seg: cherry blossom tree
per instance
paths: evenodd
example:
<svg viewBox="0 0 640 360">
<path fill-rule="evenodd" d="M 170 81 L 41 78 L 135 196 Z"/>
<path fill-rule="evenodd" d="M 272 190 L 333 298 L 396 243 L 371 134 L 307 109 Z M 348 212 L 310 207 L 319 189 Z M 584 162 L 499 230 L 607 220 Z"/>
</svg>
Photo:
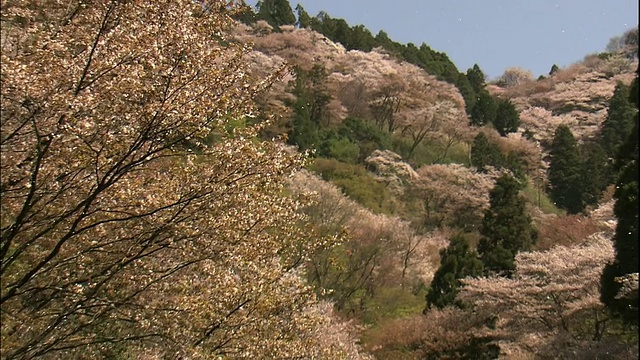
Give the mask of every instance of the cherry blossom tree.
<svg viewBox="0 0 640 360">
<path fill-rule="evenodd" d="M 602 233 L 596 233 L 583 243 L 572 247 L 558 246 L 547 251 L 519 253 L 516 257 L 516 270 L 512 278 L 496 276 L 485 278 L 468 278 L 461 280 L 465 285 L 460 291 L 458 299 L 470 305 L 472 311 L 493 316 L 493 328 L 484 330 L 496 337 L 504 351 L 524 351 L 544 356 L 565 357 L 588 348 L 607 346 L 608 336 L 606 324 L 610 321 L 606 314 L 603 304 L 599 301 L 599 280 L 604 266 L 613 256 L 613 248 L 610 240 Z"/>
<path fill-rule="evenodd" d="M 171 358 L 341 357 L 335 346 L 319 346 L 314 330 L 327 319 L 310 310 L 316 299 L 300 274 L 300 264 L 319 247 L 300 225 L 306 221 L 294 199 L 282 196 L 287 178 L 302 165 L 300 158 L 284 150 L 278 143 L 256 140 L 257 128 L 245 125 L 243 120 L 253 115 L 252 100 L 280 74 L 253 80 L 243 59 L 248 50 L 243 44 L 226 41 L 225 31 L 231 24 L 232 4 L 224 1 L 89 1 L 62 2 L 45 0 L 2 2 L 1 151 L 0 294 L 1 350 L 4 358 L 90 358 L 152 356 Z"/>
<path fill-rule="evenodd" d="M 424 211 L 424 218 L 420 221 L 427 227 L 444 225 L 445 219 L 454 224 L 471 229 L 480 225 L 484 211 L 489 205 L 489 192 L 500 173 L 494 170 L 484 173 L 478 172 L 458 164 L 435 164 L 424 166 L 417 170 L 418 177 L 411 181 L 410 196 L 421 201 Z"/>
</svg>

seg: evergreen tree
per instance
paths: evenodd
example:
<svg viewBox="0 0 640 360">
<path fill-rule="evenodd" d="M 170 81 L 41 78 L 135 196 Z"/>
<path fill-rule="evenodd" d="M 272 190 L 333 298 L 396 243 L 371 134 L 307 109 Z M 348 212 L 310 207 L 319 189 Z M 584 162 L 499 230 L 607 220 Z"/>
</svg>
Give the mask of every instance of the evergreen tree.
<svg viewBox="0 0 640 360">
<path fill-rule="evenodd" d="M 372 50 L 375 44 L 374 38 L 370 31 L 363 26 L 365 25 L 358 25 L 351 28 L 351 37 L 349 43 L 349 48 L 363 51 L 368 52 Z"/>
<path fill-rule="evenodd" d="M 607 153 L 610 158 L 614 158 L 617 152 L 617 148 L 622 144 L 633 127 L 633 117 L 637 110 L 630 101 L 630 88 L 619 81 L 616 87 L 613 95 L 609 102 L 608 115 L 602 126 L 600 134 L 600 143 Z"/>
<path fill-rule="evenodd" d="M 639 200 L 638 179 L 639 175 L 638 160 L 638 114 L 634 119 L 635 125 L 627 140 L 621 147 L 616 163 L 616 167 L 621 172 L 616 184 L 614 213 L 618 221 L 614 237 L 615 257 L 614 262 L 607 265 L 603 271 L 601 282 L 601 301 L 616 313 L 622 315 L 627 321 L 638 324 L 638 295 L 636 290 L 635 296 L 616 298 L 622 285 L 615 281 L 616 277 L 639 272 L 638 250 Z"/>
<path fill-rule="evenodd" d="M 309 28 L 311 24 L 311 18 L 307 12 L 305 10 L 301 4 L 297 4 L 296 8 L 295 9 L 297 13 L 297 19 L 296 26 L 300 28 Z"/>
<path fill-rule="evenodd" d="M 553 64 L 549 72 L 549 75 L 553 75 L 555 73 L 559 70 L 559 67 L 555 64 Z"/>
<path fill-rule="evenodd" d="M 477 95 L 466 75 L 462 73 L 458 73 L 457 78 L 455 84 L 462 96 L 465 101 L 465 110 L 468 115 L 470 115 L 473 108 L 477 100 Z"/>
<path fill-rule="evenodd" d="M 257 2 L 258 14 L 258 19 L 267 21 L 276 31 L 283 25 L 294 25 L 296 22 L 296 18 L 290 5 L 288 0 L 263 0 Z"/>
<path fill-rule="evenodd" d="M 347 22 L 344 19 L 339 18 L 333 19 L 335 28 L 330 39 L 335 42 L 342 44 L 347 50 L 351 50 L 355 49 L 351 45 L 352 35 L 351 28 Z"/>
<path fill-rule="evenodd" d="M 288 137 L 288 142 L 293 145 L 297 145 L 300 151 L 314 148 L 319 143 L 319 131 L 318 124 L 311 120 L 311 108 L 307 98 L 301 96 L 295 101 L 293 108 L 292 128 L 289 132 Z"/>
<path fill-rule="evenodd" d="M 425 311 L 433 307 L 442 308 L 447 306 L 456 304 L 455 299 L 460 287 L 460 279 L 470 276 L 476 277 L 482 275 L 483 269 L 483 264 L 478 258 L 477 253 L 470 246 L 467 239 L 463 235 L 459 234 L 451 238 L 448 247 L 440 251 L 440 266 L 434 275 L 429 292 L 426 297 L 427 305 Z"/>
<path fill-rule="evenodd" d="M 482 236 L 478 245 L 478 252 L 484 265 L 485 273 L 489 274 L 494 273 L 503 274 L 509 276 L 515 269 L 514 257 L 520 251 L 529 250 L 537 238 L 537 231 L 531 226 L 531 218 L 525 213 L 525 198 L 519 195 L 520 183 L 514 178 L 508 175 L 503 175 L 497 181 L 490 193 L 490 208 L 485 211 L 481 232 Z"/>
<path fill-rule="evenodd" d="M 476 93 L 480 93 L 481 90 L 484 90 L 486 77 L 485 75 L 477 64 L 474 64 L 473 68 L 468 69 L 466 75 L 472 87 Z"/>
<path fill-rule="evenodd" d="M 326 106 L 330 100 L 330 96 L 326 87 L 326 80 L 327 76 L 326 69 L 320 64 L 315 64 L 310 71 L 306 71 L 298 67 L 295 70 L 296 75 L 293 85 L 292 93 L 296 96 L 296 100 L 292 105 L 293 109 L 292 128 L 288 134 L 288 140 L 290 144 L 298 145 L 300 150 L 304 150 L 313 148 L 319 143 L 320 137 L 319 131 L 322 122 L 325 118 Z"/>
<path fill-rule="evenodd" d="M 505 157 L 504 163 L 505 163 L 504 167 L 510 171 L 516 179 L 521 180 L 525 180 L 526 176 L 526 172 L 525 172 L 522 158 L 514 151 L 509 151 Z"/>
<path fill-rule="evenodd" d="M 477 94 L 477 100 L 474 105 L 471 112 L 471 125 L 477 126 L 481 126 L 493 123 L 497 113 L 497 105 L 496 101 L 493 96 L 491 96 L 487 90 L 481 89 Z"/>
<path fill-rule="evenodd" d="M 487 166 L 492 166 L 498 168 L 502 167 L 504 164 L 504 158 L 497 144 L 491 143 L 487 137 L 483 132 L 479 132 L 474 139 L 470 152 L 471 165 L 476 167 L 479 171 L 484 172 Z"/>
<path fill-rule="evenodd" d="M 560 125 L 555 131 L 550 153 L 551 158 L 548 177 L 551 188 L 549 194 L 557 206 L 564 209 L 571 214 L 576 214 L 580 212 L 584 209 L 582 180 L 583 176 L 582 170 L 583 166 L 577 143 L 570 129 L 565 125 Z"/>
<path fill-rule="evenodd" d="M 585 205 L 596 205 L 609 182 L 608 162 L 607 155 L 603 148 L 596 142 L 586 144 L 581 147 L 582 157 L 584 160 L 582 167 L 582 200 Z"/>
<path fill-rule="evenodd" d="M 520 121 L 519 115 L 513 103 L 509 100 L 498 100 L 496 115 L 493 121 L 494 128 L 500 133 L 501 136 L 506 136 L 506 134 L 517 131 Z"/>
</svg>

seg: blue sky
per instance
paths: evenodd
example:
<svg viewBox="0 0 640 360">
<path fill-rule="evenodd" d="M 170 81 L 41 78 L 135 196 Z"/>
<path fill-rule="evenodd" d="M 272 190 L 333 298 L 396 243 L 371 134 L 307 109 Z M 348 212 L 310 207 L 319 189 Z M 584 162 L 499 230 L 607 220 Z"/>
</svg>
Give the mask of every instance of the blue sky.
<svg viewBox="0 0 640 360">
<path fill-rule="evenodd" d="M 583 59 L 585 55 L 604 50 L 610 38 L 638 25 L 638 0 L 428 0 L 290 0 L 293 9 L 299 2 L 310 15 L 314 16 L 323 9 L 332 17 L 345 19 L 350 25 L 364 24 L 374 35 L 380 30 L 384 30 L 390 38 L 401 43 L 413 42 L 416 46 L 424 42 L 436 51 L 445 52 L 462 72 L 477 63 L 489 78 L 494 78 L 502 74 L 505 68 L 516 66 L 531 70 L 535 76 L 547 74 L 554 63 L 563 68 Z M 255 6 L 256 0 L 249 0 L 247 4 Z"/>
</svg>

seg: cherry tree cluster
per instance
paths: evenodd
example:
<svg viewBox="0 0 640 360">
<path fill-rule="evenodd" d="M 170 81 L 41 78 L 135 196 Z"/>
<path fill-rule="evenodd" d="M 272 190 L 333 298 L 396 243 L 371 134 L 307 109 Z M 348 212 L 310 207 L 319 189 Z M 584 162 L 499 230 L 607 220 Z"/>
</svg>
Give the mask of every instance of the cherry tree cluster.
<svg viewBox="0 0 640 360">
<path fill-rule="evenodd" d="M 232 23 L 233 5 L 225 1 L 64 1 L 44 0 L 2 2 L 1 150 L 0 293 L 1 352 L 4 358 L 97 358 L 145 355 L 171 358 L 256 357 L 285 358 L 340 357 L 339 348 L 319 345 L 316 329 L 330 320 L 313 311 L 316 297 L 300 275 L 300 264 L 319 247 L 304 231 L 300 202 L 282 195 L 288 179 L 303 163 L 277 143 L 256 140 L 257 129 L 243 124 L 254 113 L 253 100 L 281 74 L 253 78 L 244 60 L 248 47 L 226 39 L 225 31 Z"/>
</svg>

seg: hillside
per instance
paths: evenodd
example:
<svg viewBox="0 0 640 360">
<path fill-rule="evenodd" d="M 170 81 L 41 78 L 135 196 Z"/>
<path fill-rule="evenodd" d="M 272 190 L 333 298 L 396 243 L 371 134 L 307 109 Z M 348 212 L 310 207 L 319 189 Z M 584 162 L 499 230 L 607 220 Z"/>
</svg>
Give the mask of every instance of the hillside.
<svg viewBox="0 0 640 360">
<path fill-rule="evenodd" d="M 372 105 L 392 100 L 398 106 L 392 110 L 397 119 L 395 124 L 388 124 L 388 120 L 380 119 L 387 122 L 386 126 L 400 129 L 411 125 L 411 119 L 422 116 L 426 112 L 426 108 L 436 103 L 446 104 L 452 113 L 451 127 L 468 127 L 464 110 L 464 101 L 455 86 L 440 80 L 414 65 L 399 61 L 379 48 L 368 52 L 354 50 L 346 51 L 344 47 L 333 42 L 324 36 L 312 30 L 283 26 L 282 31 L 274 32 L 270 26 L 264 22 L 259 22 L 252 26 L 239 25 L 233 33 L 238 40 L 252 43 L 254 49 L 250 57 L 257 62 L 256 68 L 263 69 L 286 63 L 290 67 L 310 71 L 314 65 L 321 65 L 325 72 L 325 92 L 331 95 L 328 105 L 327 121 L 333 124 L 339 124 L 348 116 L 365 118 L 379 116 L 372 112 Z M 283 103 L 292 98 L 283 87 L 276 87 L 268 94 L 269 102 L 265 112 L 283 117 L 288 116 L 277 111 L 286 107 Z M 286 78 L 284 84 L 292 78 Z"/>
<path fill-rule="evenodd" d="M 446 55 L 423 45 L 403 44 L 322 12 L 313 18 L 285 0 L 261 0 L 255 12 L 239 2 L 207 1 L 72 3 L 45 0 L 37 4 L 14 2 L 2 3 L 0 216 L 1 358 L 174 359 L 438 359 L 637 358 L 638 83 L 636 59 L 614 51 L 585 57 L 583 61 L 535 81 L 518 69 L 489 84 L 478 65 L 460 73 Z"/>
<path fill-rule="evenodd" d="M 319 150 L 310 169 L 321 177 L 306 174 L 294 181 L 294 192 L 317 198 L 322 207 L 312 207 L 307 213 L 325 231 L 339 236 L 342 227 L 346 233 L 342 245 L 319 258 L 311 271 L 313 282 L 329 294 L 339 314 L 366 327 L 352 334 L 363 339 L 365 348 L 381 359 L 396 358 L 400 354 L 396 347 L 414 346 L 427 352 L 433 341 L 443 341 L 442 353 L 462 351 L 443 337 L 438 340 L 414 339 L 411 345 L 393 336 L 384 336 L 383 331 L 397 332 L 410 338 L 409 329 L 435 330 L 460 314 L 429 311 L 426 318 L 441 316 L 429 327 L 419 315 L 420 298 L 426 295 L 443 258 L 439 259 L 456 233 L 463 232 L 473 247 L 480 240 L 483 214 L 489 207 L 489 194 L 499 175 L 519 171 L 526 186 L 520 193 L 526 198 L 527 210 L 538 235 L 532 258 L 555 250 L 589 254 L 584 245 L 599 248 L 611 241 L 616 224 L 610 191 L 601 203 L 590 205 L 590 215 L 569 214 L 553 205 L 546 192 L 550 148 L 557 126 L 566 124 L 581 144 L 596 141 L 609 111 L 609 103 L 617 83 L 632 84 L 638 62 L 615 55 L 589 55 L 582 61 L 538 80 L 525 79 L 509 86 L 499 81 L 485 85 L 490 95 L 500 99 L 508 99 L 517 110 L 521 122 L 516 132 L 502 136 L 489 125 L 475 127 L 459 88 L 378 47 L 369 51 L 349 50 L 312 29 L 284 25 L 277 30 L 262 20 L 250 25 L 240 25 L 234 29 L 235 39 L 253 44 L 252 60 L 275 69 L 280 64 L 295 70 L 284 79 L 288 85 L 273 87 L 262 110 L 275 118 L 279 128 L 290 133 L 295 124 L 287 123 L 288 119 L 296 118 L 296 101 L 305 94 L 295 90 L 296 78 L 321 69 L 322 78 L 306 83 L 309 88 L 317 88 L 326 97 L 323 118 L 318 120 L 318 129 L 341 129 L 355 117 L 393 139 L 385 145 L 379 142 L 365 153 L 360 140 L 348 139 L 360 147 L 361 157 L 349 157 Z M 488 172 L 472 166 L 473 148 L 478 134 L 484 134 L 504 157 L 518 158 L 516 167 L 501 165 Z M 545 347 L 526 338 L 515 339 L 491 332 L 487 338 L 501 339 L 503 354 L 525 354 L 527 347 Z M 598 288 L 597 273 L 612 256 L 609 249 L 598 257 L 583 259 L 595 269 L 585 287 Z M 601 305 L 576 293 L 593 311 L 601 312 Z M 468 323 L 463 331 L 484 331 L 475 323 Z M 494 351 L 486 345 L 477 345 L 476 351 Z M 311 149 L 323 149 L 321 136 Z M 594 346 L 581 341 L 570 346 Z M 313 106 L 313 97 L 305 97 L 307 105 Z M 397 146 L 404 141 L 408 147 Z"/>
<path fill-rule="evenodd" d="M 522 128 L 533 132 L 535 138 L 547 144 L 553 136 L 553 132 L 558 125 L 564 124 L 569 126 L 576 137 L 581 140 L 593 139 L 607 116 L 608 102 L 618 81 L 628 85 L 632 82 L 638 65 L 637 56 L 635 60 L 625 58 L 621 55 L 605 56 L 593 54 L 587 56 L 584 60 L 557 71 L 543 79 L 536 80 L 530 79 L 511 87 L 506 88 L 493 85 L 488 87 L 491 93 L 511 99 L 518 108 L 522 122 Z"/>
</svg>

